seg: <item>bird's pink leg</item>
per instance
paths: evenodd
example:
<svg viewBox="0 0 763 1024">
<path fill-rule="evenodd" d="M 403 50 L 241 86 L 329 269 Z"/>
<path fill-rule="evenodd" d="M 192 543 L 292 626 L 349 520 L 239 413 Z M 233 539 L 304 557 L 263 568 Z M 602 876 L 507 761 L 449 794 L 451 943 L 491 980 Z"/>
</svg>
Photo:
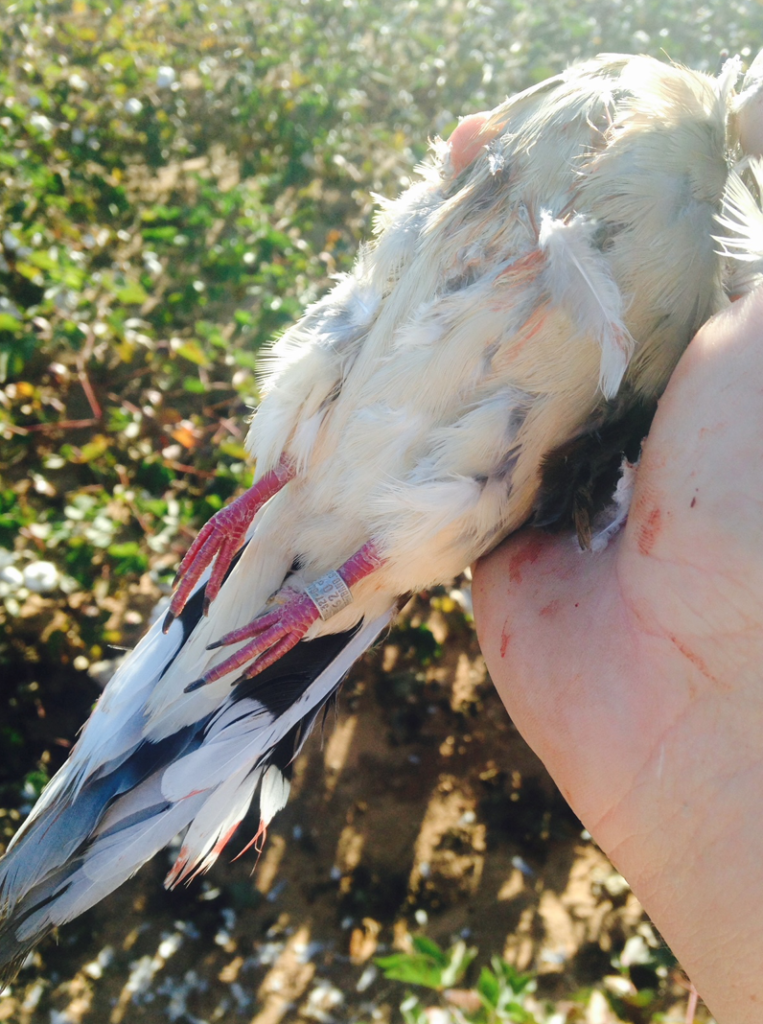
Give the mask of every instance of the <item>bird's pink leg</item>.
<svg viewBox="0 0 763 1024">
<path fill-rule="evenodd" d="M 202 574 L 212 561 L 216 559 L 212 572 L 206 586 L 204 607 L 205 615 L 210 603 L 218 594 L 228 568 L 242 544 L 247 530 L 254 516 L 266 502 L 285 486 L 295 475 L 295 467 L 286 457 L 282 457 L 277 467 L 265 475 L 247 491 L 213 516 L 201 530 L 182 561 L 175 579 L 176 590 L 163 624 L 163 632 L 167 632 L 172 622 L 182 611 Z"/>
<path fill-rule="evenodd" d="M 268 667 L 299 642 L 313 623 L 320 617 L 327 619 L 352 601 L 350 588 L 377 569 L 384 561 L 377 551 L 374 542 L 370 541 L 361 548 L 336 571 L 330 571 L 302 592 L 285 587 L 275 600 L 280 602 L 279 607 L 260 616 L 247 625 L 232 631 L 207 648 L 212 649 L 253 638 L 233 655 L 213 668 L 208 673 L 185 688 L 185 692 L 190 692 L 254 662 L 244 676 L 251 679 Z"/>
</svg>

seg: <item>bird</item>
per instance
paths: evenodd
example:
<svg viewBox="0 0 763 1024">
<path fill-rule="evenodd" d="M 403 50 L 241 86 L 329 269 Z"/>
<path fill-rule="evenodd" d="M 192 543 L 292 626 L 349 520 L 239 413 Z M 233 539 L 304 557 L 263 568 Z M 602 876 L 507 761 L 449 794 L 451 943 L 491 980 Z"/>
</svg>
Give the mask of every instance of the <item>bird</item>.
<svg viewBox="0 0 763 1024">
<path fill-rule="evenodd" d="M 378 209 L 371 241 L 360 249 L 353 268 L 275 342 L 265 362 L 262 396 L 246 441 L 256 472 L 253 486 L 207 522 L 182 561 L 167 615 L 154 625 L 110 680 L 65 764 L 50 782 L 0 861 L 0 987 L 9 983 L 37 942 L 105 897 L 180 833 L 183 839 L 166 884 L 171 887 L 208 869 L 229 842 L 254 800 L 259 806 L 258 848 L 287 797 L 294 760 L 356 659 L 383 636 L 408 595 L 448 580 L 527 523 L 552 530 L 574 524 L 582 547 L 593 546 L 625 460 L 635 461 L 658 399 L 689 340 L 707 319 L 761 279 L 763 271 L 758 120 L 763 84 L 759 57 L 737 91 L 742 60 L 730 58 L 716 77 L 644 56 L 605 54 L 570 68 L 486 111 L 463 117 L 446 142 L 436 138 L 414 184 Z"/>
</svg>

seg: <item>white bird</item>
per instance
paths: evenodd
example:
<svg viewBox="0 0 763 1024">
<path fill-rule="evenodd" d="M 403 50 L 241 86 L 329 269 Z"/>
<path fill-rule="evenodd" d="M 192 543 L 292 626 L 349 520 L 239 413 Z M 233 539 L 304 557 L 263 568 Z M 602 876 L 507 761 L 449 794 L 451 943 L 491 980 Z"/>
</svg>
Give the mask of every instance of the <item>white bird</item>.
<svg viewBox="0 0 763 1024">
<path fill-rule="evenodd" d="M 447 143 L 437 141 L 419 181 L 378 213 L 375 241 L 361 250 L 353 270 L 273 346 L 263 398 L 247 442 L 258 473 L 254 487 L 208 523 L 183 562 L 169 616 L 151 630 L 111 680 L 68 761 L 49 785 L 0 863 L 0 984 L 9 980 L 38 939 L 101 900 L 183 830 L 184 838 L 169 886 L 210 867 L 258 795 L 262 833 L 288 797 L 290 767 L 317 717 L 356 658 L 386 630 L 406 594 L 447 580 L 526 522 L 574 521 L 585 541 L 602 491 L 612 492 L 623 453 L 637 449 L 656 400 L 692 334 L 738 290 L 759 279 L 763 265 L 762 219 L 754 197 L 757 169 L 740 143 L 757 137 L 753 123 L 763 84 L 756 69 L 737 97 L 738 59 L 728 62 L 717 79 L 645 57 L 604 55 L 461 122 Z"/>
</svg>

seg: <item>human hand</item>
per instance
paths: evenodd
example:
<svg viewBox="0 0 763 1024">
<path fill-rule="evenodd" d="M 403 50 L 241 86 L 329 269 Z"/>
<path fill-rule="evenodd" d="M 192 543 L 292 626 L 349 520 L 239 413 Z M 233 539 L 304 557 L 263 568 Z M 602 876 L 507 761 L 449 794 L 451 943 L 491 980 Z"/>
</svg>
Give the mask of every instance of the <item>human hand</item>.
<svg viewBox="0 0 763 1024">
<path fill-rule="evenodd" d="M 479 637 L 493 679 L 514 722 L 544 762 L 574 810 L 628 881 L 720 1024 L 759 1024 L 763 1011 L 763 744 L 763 289 L 706 324 L 685 353 L 663 397 L 642 457 L 627 526 L 601 554 L 581 553 L 572 537 L 553 538 L 527 529 L 478 563 L 474 577 L 474 604 Z"/>
</svg>

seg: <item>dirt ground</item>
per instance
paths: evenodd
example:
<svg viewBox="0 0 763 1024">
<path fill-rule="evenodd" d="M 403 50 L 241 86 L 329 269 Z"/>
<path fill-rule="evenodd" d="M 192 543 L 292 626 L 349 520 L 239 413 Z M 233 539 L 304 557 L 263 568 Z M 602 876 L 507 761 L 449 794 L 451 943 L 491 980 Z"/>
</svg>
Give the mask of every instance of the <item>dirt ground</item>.
<svg viewBox="0 0 763 1024">
<path fill-rule="evenodd" d="M 42 946 L 0 1003 L 0 1021 L 22 1024 L 243 1021 L 255 1024 L 314 1021 L 340 1024 L 399 1021 L 404 988 L 384 979 L 373 963 L 374 956 L 405 945 L 410 932 L 422 931 L 445 946 L 460 936 L 480 949 L 476 967 L 496 953 L 539 974 L 538 998 L 558 1001 L 554 1024 L 570 1020 L 601 1024 L 621 1019 L 642 1023 L 636 989 L 661 988 L 664 1021 L 683 1021 L 686 991 L 630 889 L 584 831 L 510 721 L 491 686 L 474 635 L 452 598 L 414 604 L 406 624 L 355 669 L 321 735 L 314 735 L 297 765 L 291 801 L 275 820 L 255 871 L 256 851 L 231 859 L 256 831 L 250 819 L 206 878 L 168 894 L 161 886 L 172 852 L 161 854 L 118 892 Z M 616 995 L 633 995 L 615 1011 L 601 991 Z M 612 966 L 619 959 L 630 967 L 630 982 Z"/>
</svg>

